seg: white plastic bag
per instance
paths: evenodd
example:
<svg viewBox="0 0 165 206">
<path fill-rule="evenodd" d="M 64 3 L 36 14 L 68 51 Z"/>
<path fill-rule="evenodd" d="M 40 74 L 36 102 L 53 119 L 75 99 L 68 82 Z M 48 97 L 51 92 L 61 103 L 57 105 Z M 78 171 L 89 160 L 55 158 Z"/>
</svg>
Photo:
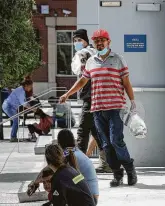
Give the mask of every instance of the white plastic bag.
<svg viewBox="0 0 165 206">
<path fill-rule="evenodd" d="M 135 113 L 135 114 L 130 115 L 130 118 L 128 122 L 128 126 L 130 131 L 132 135 L 139 139 L 145 138 L 147 134 L 147 129 L 146 125 L 144 121 L 139 115 Z"/>
</svg>

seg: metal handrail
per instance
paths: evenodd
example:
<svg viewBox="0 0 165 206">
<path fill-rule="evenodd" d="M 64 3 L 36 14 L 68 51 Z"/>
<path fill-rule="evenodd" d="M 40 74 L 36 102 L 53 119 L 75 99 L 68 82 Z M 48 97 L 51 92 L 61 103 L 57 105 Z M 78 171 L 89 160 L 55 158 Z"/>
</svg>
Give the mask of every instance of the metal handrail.
<svg viewBox="0 0 165 206">
<path fill-rule="evenodd" d="M 53 87 L 49 88 L 39 93 L 33 95 L 38 96 L 45 93 L 46 92 L 47 92 L 51 89 L 58 88 L 59 89 L 63 89 L 67 91 L 67 88 L 65 87 Z"/>
<path fill-rule="evenodd" d="M 59 91 L 57 92 L 61 91 L 65 91 L 66 93 L 66 90 L 63 90 L 59 89 L 61 90 L 55 89 L 53 89 L 57 87 L 52 87 L 51 89 L 44 93 L 38 96 L 33 98 L 33 99 L 26 102 L 19 106 L 20 107 L 29 103 L 37 99 L 38 98 L 42 97 L 47 94 L 48 94 L 53 91 Z"/>
<path fill-rule="evenodd" d="M 25 114 L 24 112 L 26 111 L 27 114 L 28 111 L 32 111 L 35 107 L 36 109 L 36 106 L 33 106 L 21 112 L 19 112 L 20 108 L 20 107 L 25 105 L 33 101 L 38 98 L 50 93 L 50 92 L 57 91 L 67 91 L 65 90 L 60 90 L 56 89 L 52 88 L 54 89 L 51 88 L 50 90 L 45 93 L 40 95 L 35 98 L 34 98 L 31 100 L 30 100 L 19 106 L 18 111 L 18 113 L 15 115 L 14 115 L 11 117 L 1 122 L 0 121 L 0 125 L 1 125 L 7 122 L 12 120 L 17 117 L 18 117 L 23 114 Z"/>
<path fill-rule="evenodd" d="M 29 111 L 33 111 L 34 108 L 38 108 L 37 105 L 39 106 L 41 104 L 40 103 L 36 104 L 36 105 L 24 110 L 23 111 L 18 113 L 15 115 L 14 115 L 11 117 L 7 119 L 2 122 L 0 122 L 0 126 L 1 125 L 5 123 L 14 119 L 15 118 L 19 117 L 20 115 L 28 113 Z"/>
</svg>

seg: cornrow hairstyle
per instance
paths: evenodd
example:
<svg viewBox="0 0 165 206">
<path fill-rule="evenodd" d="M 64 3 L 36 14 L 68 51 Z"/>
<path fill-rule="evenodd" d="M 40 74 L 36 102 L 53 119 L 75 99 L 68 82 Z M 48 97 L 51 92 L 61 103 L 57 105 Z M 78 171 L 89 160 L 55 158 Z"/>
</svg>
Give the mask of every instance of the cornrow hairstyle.
<svg viewBox="0 0 165 206">
<path fill-rule="evenodd" d="M 67 148 L 64 149 L 64 154 L 66 165 L 68 162 L 69 165 L 78 171 L 79 171 L 78 162 L 77 164 L 77 159 L 74 153 L 76 150 L 76 148 L 75 147 L 71 148 L 73 147 L 69 147 Z"/>
<path fill-rule="evenodd" d="M 58 134 L 57 139 L 58 143 L 62 148 L 63 149 L 66 163 L 69 163 L 69 165 L 76 169 L 78 172 L 79 170 L 79 169 L 76 157 L 74 153 L 76 149 L 75 146 L 75 141 L 73 133 L 68 129 L 65 129 L 61 130 Z"/>
</svg>

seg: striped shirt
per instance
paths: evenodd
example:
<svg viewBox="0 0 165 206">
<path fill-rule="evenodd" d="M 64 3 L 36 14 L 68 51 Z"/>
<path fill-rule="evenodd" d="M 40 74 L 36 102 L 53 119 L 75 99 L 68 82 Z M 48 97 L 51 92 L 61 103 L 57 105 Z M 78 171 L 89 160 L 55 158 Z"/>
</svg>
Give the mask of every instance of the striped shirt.
<svg viewBox="0 0 165 206">
<path fill-rule="evenodd" d="M 126 63 L 122 56 L 118 54 L 111 52 L 110 52 L 109 56 L 104 60 L 100 59 L 98 55 L 98 54 L 93 56 L 87 61 L 86 66 L 84 70 L 83 77 L 92 79 L 91 80 L 91 112 L 106 110 L 117 109 L 121 109 L 125 107 L 126 101 L 124 94 L 124 87 L 122 83 L 122 77 L 127 76 L 129 75 L 128 68 Z"/>
</svg>

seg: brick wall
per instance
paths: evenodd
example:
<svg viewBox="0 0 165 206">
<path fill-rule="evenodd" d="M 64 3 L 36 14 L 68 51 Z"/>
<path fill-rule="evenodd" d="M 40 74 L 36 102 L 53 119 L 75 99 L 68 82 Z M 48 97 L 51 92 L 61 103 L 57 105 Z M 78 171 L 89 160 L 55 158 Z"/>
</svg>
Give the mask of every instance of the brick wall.
<svg viewBox="0 0 165 206">
<path fill-rule="evenodd" d="M 63 1 L 59 0 L 36 0 L 37 7 L 37 11 L 33 16 L 33 23 L 35 28 L 39 30 L 40 36 L 40 43 L 42 47 L 41 52 L 41 60 L 45 62 L 45 66 L 41 68 L 38 68 L 33 74 L 33 80 L 36 82 L 48 82 L 48 65 L 47 67 L 48 61 L 48 45 L 47 28 L 45 25 L 45 17 L 52 16 L 54 17 L 54 13 L 58 13 L 58 17 L 64 17 L 64 15 L 62 11 L 62 9 L 66 9 L 71 10 L 72 13 L 68 16 L 71 17 L 76 17 L 77 15 L 77 0 L 67 0 Z M 40 14 L 40 6 L 45 4 L 45 5 L 49 5 L 50 14 L 48 15 L 44 15 Z M 75 27 L 71 27 L 63 26 L 62 27 L 58 26 L 56 29 L 70 30 L 75 29 Z"/>
</svg>

